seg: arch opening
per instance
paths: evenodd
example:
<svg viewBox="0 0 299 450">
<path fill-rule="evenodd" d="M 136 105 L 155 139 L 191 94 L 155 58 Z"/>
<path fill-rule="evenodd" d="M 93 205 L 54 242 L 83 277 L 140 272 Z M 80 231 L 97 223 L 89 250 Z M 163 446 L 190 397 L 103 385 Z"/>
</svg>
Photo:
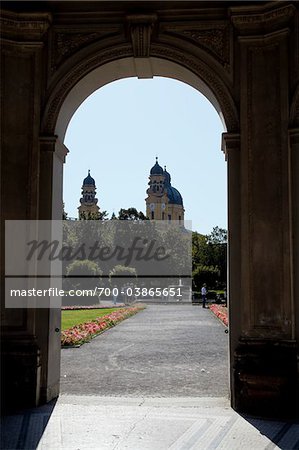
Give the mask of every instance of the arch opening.
<svg viewBox="0 0 299 450">
<path fill-rule="evenodd" d="M 51 91 L 44 113 L 41 128 L 42 134 L 55 135 L 55 150 L 54 159 L 57 163 L 57 158 L 61 144 L 65 139 L 66 131 L 72 117 L 84 100 L 96 90 L 114 81 L 126 78 L 138 77 L 134 59 L 131 57 L 116 59 L 112 62 L 108 62 L 98 67 L 98 58 L 87 66 L 91 68 L 82 75 L 82 67 L 73 66 Z M 238 130 L 239 121 L 234 102 L 229 89 L 217 71 L 216 72 L 203 61 L 202 76 L 181 64 L 181 59 L 174 56 L 172 61 L 166 59 L 151 57 L 152 76 L 159 76 L 177 80 L 190 86 L 206 97 L 218 114 L 225 130 L 232 132 Z M 62 210 L 62 192 L 63 182 L 62 159 L 53 170 L 52 184 L 55 194 L 52 198 L 52 217 L 60 218 Z M 60 369 L 56 366 L 56 374 L 60 377 Z M 56 207 L 59 201 L 61 207 Z M 228 383 L 232 383 L 232 377 Z M 54 365 L 58 364 L 55 359 Z"/>
<path fill-rule="evenodd" d="M 54 133 L 63 143 L 69 122 L 77 109 L 88 96 L 98 89 L 111 82 L 125 78 L 138 77 L 134 58 L 124 58 L 107 63 L 95 69 L 90 72 L 77 82 L 75 86 L 69 91 L 59 111 Z M 211 102 L 218 114 L 225 130 L 229 129 L 225 116 L 225 112 L 222 111 L 218 100 L 209 86 L 199 77 L 191 71 L 180 64 L 160 58 L 152 57 L 149 58 L 152 71 L 152 76 L 147 78 L 158 76 L 175 79 L 190 85 L 201 93 Z"/>
<path fill-rule="evenodd" d="M 71 363 L 71 362 L 69 359 L 68 361 L 64 361 L 64 362 L 66 369 L 67 371 L 68 369 L 68 368 Z M 219 378 L 223 376 L 223 373 L 218 373 Z M 145 187 L 146 185 L 146 179 L 144 180 L 145 182 Z M 98 187 L 100 188 L 100 184 L 99 187 L 97 184 L 97 188 Z M 173 77 L 170 78 L 177 78 L 173 76 Z M 198 93 L 194 92 L 195 95 Z M 224 357 L 225 359 L 225 354 Z M 72 148 L 71 146 L 70 148 Z M 129 204 L 128 206 L 130 206 Z M 77 125 L 78 127 L 78 124 Z M 94 175 L 94 172 L 93 173 Z M 190 375 L 190 372 L 189 373 Z"/>
</svg>

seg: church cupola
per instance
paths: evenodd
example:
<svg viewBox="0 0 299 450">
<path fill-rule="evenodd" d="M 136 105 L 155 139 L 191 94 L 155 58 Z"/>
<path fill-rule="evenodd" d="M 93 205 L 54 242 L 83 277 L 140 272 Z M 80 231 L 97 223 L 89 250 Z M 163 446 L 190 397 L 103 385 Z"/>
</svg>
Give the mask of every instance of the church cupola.
<svg viewBox="0 0 299 450">
<path fill-rule="evenodd" d="M 150 173 L 150 175 L 163 175 L 163 168 L 159 165 L 158 161 L 158 157 L 156 157 L 156 161 L 155 165 L 151 168 Z"/>
<path fill-rule="evenodd" d="M 95 180 L 91 177 L 90 172 L 90 170 L 88 170 L 88 175 L 83 181 L 83 186 L 87 186 L 85 185 L 91 186 L 95 186 Z"/>
</svg>

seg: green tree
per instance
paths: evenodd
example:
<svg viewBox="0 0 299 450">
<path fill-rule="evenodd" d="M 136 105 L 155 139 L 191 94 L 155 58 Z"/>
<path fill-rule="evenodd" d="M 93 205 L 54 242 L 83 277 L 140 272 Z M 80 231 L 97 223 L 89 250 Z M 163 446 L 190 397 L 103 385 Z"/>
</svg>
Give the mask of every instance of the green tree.
<svg viewBox="0 0 299 450">
<path fill-rule="evenodd" d="M 68 266 L 67 271 L 67 275 L 70 276 L 78 276 L 76 277 L 85 276 L 101 276 L 102 272 L 100 268 L 96 262 L 88 260 L 75 260 Z"/>
<path fill-rule="evenodd" d="M 118 278 L 124 276 L 122 277 L 127 277 L 127 276 L 135 278 L 137 277 L 137 272 L 135 268 L 122 265 L 117 265 L 110 271 L 109 276 L 111 280 L 113 277 Z"/>
<path fill-rule="evenodd" d="M 215 244 L 226 244 L 227 242 L 227 230 L 220 228 L 217 226 L 213 228 L 212 232 L 208 235 L 207 234 L 207 239 L 208 243 Z"/>
<path fill-rule="evenodd" d="M 207 236 L 200 234 L 197 232 L 193 232 L 192 235 L 192 258 L 193 268 L 199 264 L 205 265 L 209 265 L 209 249 L 207 243 Z"/>
<path fill-rule="evenodd" d="M 81 212 L 80 215 L 79 220 L 108 220 L 108 212 L 106 211 L 99 211 L 98 213 L 86 212 Z"/>
<path fill-rule="evenodd" d="M 135 267 L 122 266 L 121 264 L 116 265 L 118 266 L 113 267 L 113 269 L 109 272 L 109 276 L 110 282 L 112 286 L 117 286 L 120 291 L 124 285 L 129 284 L 136 284 L 137 278 L 137 272 L 135 268 Z"/>
<path fill-rule="evenodd" d="M 200 291 L 201 286 L 202 288 L 203 282 L 207 284 L 209 288 L 211 288 L 215 287 L 217 281 L 219 276 L 219 271 L 217 267 L 211 266 L 207 266 L 200 264 L 195 267 L 195 268 L 192 273 L 193 285 L 193 289 L 197 291 Z"/>
<path fill-rule="evenodd" d="M 120 297 L 126 303 L 134 298 L 126 295 L 126 287 L 131 287 L 133 290 L 137 283 L 137 272 L 135 268 L 122 265 L 117 265 L 110 271 L 109 276 L 112 289 L 117 286 Z M 123 294 L 120 293 L 123 292 Z"/>
<path fill-rule="evenodd" d="M 196 276 L 199 281 L 199 277 L 203 278 L 205 273 L 206 279 L 202 281 L 208 284 L 208 280 L 210 280 L 209 288 L 217 288 L 217 287 L 226 285 L 227 273 L 227 230 L 218 227 L 214 227 L 212 231 L 209 235 L 202 235 L 196 232 L 193 232 L 192 239 L 192 255 L 193 277 Z M 206 268 L 212 268 L 210 270 Z"/>
<path fill-rule="evenodd" d="M 102 272 L 99 266 L 95 261 L 85 260 L 74 260 L 67 268 L 66 273 L 68 277 L 68 285 L 69 289 L 93 289 L 101 284 L 101 280 Z"/>
<path fill-rule="evenodd" d="M 143 220 L 148 220 L 146 216 L 144 215 L 142 211 L 140 211 L 138 212 L 136 208 L 130 207 L 132 208 L 125 209 L 121 208 L 118 214 L 118 219 L 121 220 L 132 220 L 136 221 Z"/>
<path fill-rule="evenodd" d="M 164 273 L 178 276 L 184 276 L 189 275 L 190 277 L 192 268 L 191 265 L 192 251 L 190 231 L 173 223 L 172 226 L 168 222 L 165 233 L 162 228 L 160 231 L 158 228 L 159 240 L 162 242 L 167 254 L 169 253 L 169 259 L 165 260 L 165 264 Z M 158 264 L 162 267 L 163 263 Z"/>
<path fill-rule="evenodd" d="M 219 271 L 219 275 L 218 282 L 222 285 L 227 285 L 227 230 L 220 228 L 217 225 L 207 237 L 207 241 L 210 248 L 211 260 L 211 264 L 217 266 Z"/>
</svg>

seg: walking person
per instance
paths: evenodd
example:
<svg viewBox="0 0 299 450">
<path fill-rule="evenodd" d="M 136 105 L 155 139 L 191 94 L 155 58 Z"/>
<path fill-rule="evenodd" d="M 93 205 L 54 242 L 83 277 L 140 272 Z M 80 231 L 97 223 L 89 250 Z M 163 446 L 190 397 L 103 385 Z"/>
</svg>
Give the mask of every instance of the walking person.
<svg viewBox="0 0 299 450">
<path fill-rule="evenodd" d="M 207 293 L 206 284 L 204 283 L 201 289 L 202 303 L 202 307 L 205 308 L 206 303 Z"/>
</svg>

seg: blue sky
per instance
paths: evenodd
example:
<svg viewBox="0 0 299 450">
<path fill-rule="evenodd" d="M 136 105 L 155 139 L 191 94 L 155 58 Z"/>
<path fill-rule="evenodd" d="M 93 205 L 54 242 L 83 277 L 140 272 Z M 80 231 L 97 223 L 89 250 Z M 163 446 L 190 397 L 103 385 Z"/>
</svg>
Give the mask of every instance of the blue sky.
<svg viewBox="0 0 299 450">
<path fill-rule="evenodd" d="M 77 217 L 82 184 L 89 168 L 96 183 L 100 209 L 117 214 L 120 208 L 134 207 L 145 212 L 145 201 L 149 172 L 158 155 L 160 166 L 166 166 L 172 177 L 172 185 L 178 189 L 183 197 L 185 210 L 185 219 L 192 221 L 192 229 L 207 235 L 216 225 L 227 229 L 227 192 L 226 179 L 227 164 L 221 151 L 221 134 L 224 130 L 220 118 L 211 103 L 198 91 L 186 84 L 172 79 L 156 77 L 152 79 L 140 80 L 136 78 L 123 79 L 109 84 L 96 91 L 83 102 L 74 115 L 68 126 L 65 143 L 69 150 L 64 170 L 64 199 L 66 211 L 70 217 Z"/>
</svg>

